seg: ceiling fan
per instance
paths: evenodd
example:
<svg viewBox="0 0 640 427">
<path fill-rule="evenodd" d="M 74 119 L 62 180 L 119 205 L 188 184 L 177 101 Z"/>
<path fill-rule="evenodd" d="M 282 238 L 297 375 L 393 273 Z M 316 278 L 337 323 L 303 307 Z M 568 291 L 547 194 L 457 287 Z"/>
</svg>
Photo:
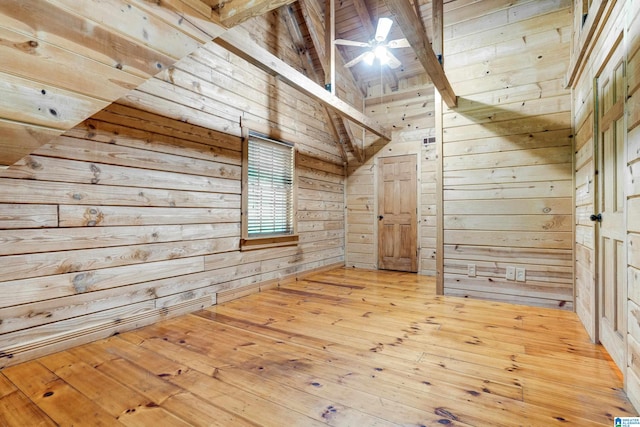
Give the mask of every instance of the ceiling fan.
<svg viewBox="0 0 640 427">
<path fill-rule="evenodd" d="M 368 42 L 360 42 L 342 39 L 336 39 L 334 44 L 347 46 L 366 47 L 370 49 L 359 55 L 352 60 L 346 63 L 344 67 L 351 67 L 362 61 L 371 66 L 376 58 L 383 64 L 388 64 L 390 68 L 394 69 L 400 67 L 402 63 L 388 49 L 411 47 L 406 38 L 387 41 L 385 42 L 394 20 L 387 18 L 379 18 L 374 38 Z"/>
</svg>

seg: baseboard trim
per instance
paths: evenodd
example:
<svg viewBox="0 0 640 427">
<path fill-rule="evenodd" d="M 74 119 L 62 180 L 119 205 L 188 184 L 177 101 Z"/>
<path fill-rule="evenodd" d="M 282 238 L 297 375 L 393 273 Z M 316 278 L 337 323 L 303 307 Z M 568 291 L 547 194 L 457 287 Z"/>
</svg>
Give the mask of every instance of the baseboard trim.
<svg viewBox="0 0 640 427">
<path fill-rule="evenodd" d="M 301 280 L 313 274 L 329 271 L 337 268 L 341 268 L 345 266 L 344 262 L 341 262 L 296 273 L 278 278 L 233 289 L 223 291 L 216 293 L 216 300 L 218 304 L 234 300 L 239 298 L 270 289 L 286 284 Z"/>
</svg>

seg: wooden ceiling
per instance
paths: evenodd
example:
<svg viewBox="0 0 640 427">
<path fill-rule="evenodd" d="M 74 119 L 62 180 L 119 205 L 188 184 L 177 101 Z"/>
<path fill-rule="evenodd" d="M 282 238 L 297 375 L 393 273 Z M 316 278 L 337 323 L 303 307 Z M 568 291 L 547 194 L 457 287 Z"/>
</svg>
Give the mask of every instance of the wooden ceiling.
<svg viewBox="0 0 640 427">
<path fill-rule="evenodd" d="M 336 20 L 336 38 L 367 42 L 374 37 L 378 19 L 382 17 L 392 17 L 385 3 L 381 0 L 343 0 L 337 9 Z M 397 88 L 399 80 L 409 79 L 426 72 L 417 60 L 412 47 L 394 49 L 393 54 L 402 62 L 401 67 L 394 70 L 385 65 L 381 65 L 377 62 L 371 65 L 361 62 L 352 67 L 353 74 L 363 87 L 369 87 L 385 83 L 391 89 Z M 337 46 L 347 62 L 362 53 L 362 48 L 343 46 Z M 395 21 L 387 40 L 401 39 L 405 37 L 399 25 Z"/>
<path fill-rule="evenodd" d="M 449 107 L 456 105 L 455 95 L 444 74 L 444 70 L 432 48 L 431 41 L 435 35 L 441 53 L 443 26 L 444 0 L 357 0 L 218 0 L 204 0 L 220 17 L 221 22 L 228 26 L 237 25 L 250 18 L 279 8 L 282 14 L 289 15 L 304 40 L 304 48 L 313 60 L 314 70 L 307 75 L 328 75 L 330 64 L 341 67 L 362 53 L 365 48 L 339 45 L 334 51 L 339 58 L 330 59 L 327 47 L 328 33 L 334 25 L 333 37 L 362 42 L 373 40 L 378 19 L 384 17 L 391 18 L 395 21 L 386 40 L 407 38 L 411 46 L 392 50 L 402 65 L 398 68 L 393 69 L 376 61 L 372 66 L 361 62 L 347 70 L 365 96 L 371 86 L 382 87 L 381 92 L 395 91 L 400 83 L 415 80 L 424 82 L 426 76 L 431 79 Z M 331 3 L 334 8 L 333 16 L 327 17 L 327 9 Z M 318 14 L 313 16 L 314 8 Z"/>
<path fill-rule="evenodd" d="M 306 50 L 315 69 L 306 76 L 288 75 L 289 83 L 307 93 L 316 91 L 310 84 L 324 74 L 327 58 L 317 39 L 324 36 L 324 0 L 222 0 L 165 0 L 158 2 L 131 0 L 87 1 L 80 7 L 75 0 L 8 0 L 0 2 L 0 48 L 3 58 L 0 68 L 0 88 L 7 96 L 0 97 L 0 165 L 8 166 L 58 135 L 80 123 L 143 82 L 187 55 L 201 45 L 213 39 L 224 41 L 226 33 L 242 32 L 241 22 L 280 8 L 280 15 L 288 15 L 298 29 L 301 37 L 299 48 Z M 378 17 L 389 16 L 388 2 L 400 2 L 406 6 L 410 0 L 335 0 L 335 17 L 336 37 L 362 41 L 371 40 Z M 382 83 L 392 90 L 400 83 L 425 74 L 425 55 L 416 54 L 421 49 L 404 48 L 394 51 L 403 64 L 396 70 L 359 64 L 351 69 L 348 85 L 359 88 L 366 95 L 367 88 Z M 326 97 L 318 93 L 315 98 L 337 113 L 387 139 L 389 134 L 360 113 L 361 107 L 356 101 L 355 109 L 333 96 Z M 407 34 L 419 34 L 422 44 L 429 44 L 425 30 L 401 29 L 406 23 L 394 25 L 388 39 L 401 38 Z M 336 65 L 340 66 L 360 53 L 359 48 L 340 47 Z M 436 75 L 430 74 L 434 82 L 445 80 L 443 71 L 434 56 L 426 59 L 435 67 Z M 431 3 L 420 4 L 422 22 L 429 28 Z M 305 7 L 319 9 L 315 21 L 305 14 Z M 264 49 L 252 45 L 248 55 L 261 56 Z M 282 66 L 268 67 L 268 73 L 281 75 Z"/>
<path fill-rule="evenodd" d="M 309 9 L 313 8 L 319 11 L 324 25 L 325 9 L 329 0 L 201 0 L 211 8 L 214 14 L 218 14 L 221 23 L 229 27 L 237 25 L 252 17 L 277 9 L 288 8 L 304 40 L 304 49 L 309 51 L 314 61 L 315 73 L 323 74 L 320 56 L 325 52 L 318 52 L 313 40 L 314 28 L 310 28 L 308 20 Z M 385 0 L 334 0 L 335 8 L 335 38 L 366 42 L 373 40 L 378 19 L 382 17 L 393 17 Z M 395 90 L 401 80 L 407 81 L 420 77 L 425 81 L 426 72 L 411 46 L 394 50 L 394 54 L 402 61 L 402 66 L 393 70 L 376 62 L 371 66 L 362 62 L 349 69 L 366 95 L 366 88 L 382 84 L 387 86 L 387 90 Z M 423 24 L 424 32 L 428 39 L 432 40 L 432 0 L 424 0 L 417 5 L 410 0 L 403 0 L 413 8 L 417 6 L 417 11 Z M 363 52 L 363 48 L 346 46 L 336 46 L 345 63 L 351 60 Z M 405 34 L 399 23 L 394 23 L 387 39 L 391 40 L 404 38 Z M 407 33 L 416 33 L 417 28 L 409 28 Z M 325 34 L 319 34 L 321 38 Z"/>
<path fill-rule="evenodd" d="M 335 0 L 335 38 L 366 42 L 373 39 L 378 19 L 382 17 L 393 17 L 384 0 Z M 423 82 L 429 79 L 424 68 L 411 47 L 394 49 L 393 54 L 402 62 L 402 66 L 394 70 L 377 62 L 371 65 L 361 62 L 349 69 L 365 95 L 370 87 L 384 85 L 387 90 L 396 90 L 400 82 L 418 79 Z M 305 47 L 311 52 L 315 51 L 304 17 L 304 4 L 301 0 L 293 3 L 289 6 L 293 11 L 307 43 Z M 421 6 L 421 17 L 424 23 L 427 37 L 431 40 L 431 1 L 426 1 Z M 346 63 L 363 52 L 364 48 L 338 45 L 337 49 Z M 387 40 L 401 39 L 405 37 L 401 28 L 395 21 Z M 325 0 L 305 0 L 316 2 L 323 12 L 325 8 Z M 315 65 L 320 67 L 319 62 Z"/>
</svg>

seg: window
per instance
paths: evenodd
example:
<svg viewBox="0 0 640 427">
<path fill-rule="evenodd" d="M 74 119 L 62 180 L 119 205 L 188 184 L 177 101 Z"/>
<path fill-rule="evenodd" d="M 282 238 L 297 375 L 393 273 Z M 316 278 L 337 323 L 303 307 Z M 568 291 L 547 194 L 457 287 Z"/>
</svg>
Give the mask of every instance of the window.
<svg viewBox="0 0 640 427">
<path fill-rule="evenodd" d="M 295 180 L 294 149 L 291 144 L 273 140 L 254 132 L 250 132 L 244 143 L 243 218 L 243 236 L 242 245 L 243 249 L 268 247 L 292 244 L 296 243 L 294 210 L 295 212 Z"/>
</svg>

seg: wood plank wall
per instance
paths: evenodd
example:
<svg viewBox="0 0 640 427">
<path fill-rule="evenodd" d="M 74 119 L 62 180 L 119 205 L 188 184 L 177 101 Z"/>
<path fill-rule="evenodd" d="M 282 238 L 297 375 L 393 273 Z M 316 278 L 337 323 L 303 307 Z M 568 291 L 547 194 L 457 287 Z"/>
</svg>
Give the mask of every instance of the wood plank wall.
<svg viewBox="0 0 640 427">
<path fill-rule="evenodd" d="M 481 298 L 568 309 L 573 309 L 572 190 L 572 141 L 570 92 L 564 88 L 571 34 L 571 0 L 537 0 L 514 2 L 484 2 L 452 1 L 445 4 L 444 62 L 447 75 L 459 100 L 457 108 L 444 110 L 443 120 L 444 250 L 444 288 L 446 294 Z M 506 279 L 507 267 L 525 268 L 526 279 L 523 283 Z M 475 266 L 476 277 L 470 277 L 467 270 L 470 264 Z"/>
<path fill-rule="evenodd" d="M 81 4 L 74 0 L 40 1 L 5 0 L 0 3 L 0 56 L 0 165 L 10 165 L 54 137 L 69 129 L 119 98 L 161 70 L 168 67 L 224 31 L 220 26 L 210 21 L 210 9 L 208 16 L 180 1 L 154 2 L 135 0 L 86 1 Z"/>
<path fill-rule="evenodd" d="M 211 43 L 145 85 L 4 171 L 0 175 L 0 367 L 216 303 L 218 294 L 243 293 L 245 287 L 344 262 L 344 171 L 340 155 L 327 130 L 322 106 Z M 239 126 L 241 118 L 255 129 L 296 143 L 297 153 L 299 246 L 246 252 L 239 251 L 240 213 L 241 144 Z M 286 53 L 287 37 L 269 17 L 250 23 L 268 47 L 281 37 L 280 53 L 299 61 L 296 51 Z"/>
<path fill-rule="evenodd" d="M 377 222 L 377 194 L 376 181 L 377 159 L 382 156 L 395 156 L 405 154 L 416 154 L 420 157 L 419 166 L 420 171 L 418 188 L 420 213 L 418 238 L 419 262 L 418 273 L 426 275 L 435 275 L 436 226 L 435 217 L 435 176 L 437 152 L 435 144 L 425 145 L 424 140 L 433 136 L 435 123 L 434 118 L 434 87 L 425 76 L 420 76 L 407 80 L 400 80 L 398 91 L 391 91 L 383 84 L 369 88 L 365 104 L 365 113 L 379 121 L 383 126 L 392 129 L 392 141 L 368 160 L 364 165 L 352 164 L 348 167 L 347 193 L 347 235 L 346 264 L 354 267 L 376 269 L 378 249 Z"/>
<path fill-rule="evenodd" d="M 596 231 L 589 217 L 595 210 L 595 160 L 594 155 L 595 141 L 593 132 L 594 124 L 594 99 L 593 82 L 599 70 L 606 60 L 615 41 L 620 37 L 626 61 L 627 92 L 625 109 L 627 130 L 626 143 L 627 173 L 621 179 L 625 181 L 628 266 L 627 277 L 628 299 L 626 349 L 620 350 L 627 355 L 627 369 L 624 373 L 627 393 L 636 408 L 640 408 L 640 326 L 640 238 L 640 139 L 640 2 L 632 0 L 607 3 L 604 17 L 598 27 L 598 35 L 590 45 L 588 55 L 583 63 L 576 61 L 579 72 L 573 87 L 574 125 L 576 130 L 575 147 L 575 163 L 576 183 L 575 187 L 576 255 L 576 311 L 592 338 L 597 340 L 597 325 L 599 313 L 597 307 L 597 280 L 596 273 L 597 261 L 595 249 Z"/>
</svg>

